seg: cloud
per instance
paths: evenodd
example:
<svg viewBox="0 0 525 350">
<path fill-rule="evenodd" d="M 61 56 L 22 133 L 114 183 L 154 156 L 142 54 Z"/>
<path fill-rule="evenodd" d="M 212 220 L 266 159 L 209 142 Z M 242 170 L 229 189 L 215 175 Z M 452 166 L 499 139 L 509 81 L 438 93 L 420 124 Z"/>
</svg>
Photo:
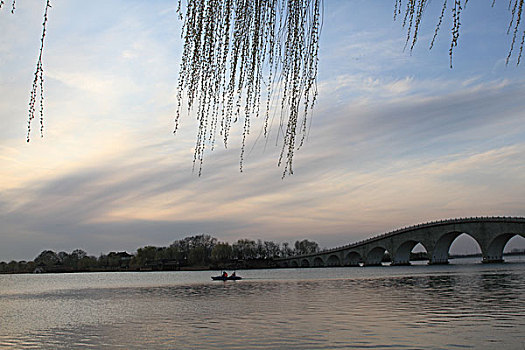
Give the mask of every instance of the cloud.
<svg viewBox="0 0 525 350">
<path fill-rule="evenodd" d="M 46 61 L 46 137 L 25 144 L 27 83 L 31 81 L 32 67 L 26 77 L 19 76 L 25 65 L 17 61 L 21 44 L 9 41 L 7 48 L 16 54 L 2 55 L 0 74 L 8 83 L 0 85 L 0 114 L 5 125 L 0 133 L 0 217 L 0 260 L 33 258 L 43 249 L 68 250 L 81 247 L 91 254 L 124 249 L 131 251 L 146 244 L 165 245 L 186 235 L 206 233 L 231 242 L 239 238 L 282 240 L 313 239 L 330 248 L 410 224 L 449 217 L 476 215 L 524 215 L 524 145 L 523 109 L 524 80 L 512 69 L 450 71 L 446 49 L 442 67 L 434 64 L 441 59 L 417 51 L 411 56 L 402 50 L 404 36 L 392 30 L 390 9 L 384 18 L 372 7 L 366 7 L 354 22 L 342 8 L 355 5 L 344 2 L 329 3 L 322 47 L 318 104 L 313 113 L 306 144 L 295 154 L 293 176 L 281 180 L 282 169 L 276 167 L 280 149 L 275 123 L 268 140 L 260 136 L 264 119 L 253 120 L 243 172 L 239 173 L 240 136 L 243 123 L 234 124 L 228 151 L 218 144 L 214 151 L 206 153 L 202 178 L 191 172 L 196 124 L 193 114 L 186 115 L 178 135 L 172 136 L 177 66 L 181 48 L 172 3 L 158 2 L 154 4 L 124 1 L 107 4 L 111 9 L 100 12 L 101 2 L 66 3 L 53 8 Z M 24 27 L 1 21 L 0 32 L 7 27 L 11 34 Z M 366 30 L 361 30 L 373 14 L 380 17 Z M 33 55 L 26 60 L 31 68 L 34 63 Z"/>
<path fill-rule="evenodd" d="M 489 151 L 455 153 L 429 158 L 415 152 L 408 157 L 392 159 L 388 162 L 373 159 L 365 166 L 338 164 L 336 159 L 327 159 L 312 149 L 304 160 L 299 154 L 298 163 L 302 164 L 293 178 L 281 181 L 269 154 L 250 159 L 249 174 L 239 174 L 235 166 L 237 159 L 236 152 L 220 151 L 209 158 L 203 178 L 196 178 L 189 170 L 188 164 L 174 164 L 147 154 L 139 148 L 121 156 L 126 162 L 112 160 L 86 168 L 80 168 L 47 181 L 31 183 L 5 192 L 2 208 L 5 236 L 15 237 L 14 232 L 23 232 L 44 242 L 51 242 L 61 249 L 73 249 L 79 245 L 91 252 L 98 252 L 103 247 L 114 249 L 131 249 L 148 244 L 163 245 L 184 235 L 206 232 L 228 241 L 244 237 L 283 240 L 298 237 L 316 239 L 326 246 L 346 243 L 404 225 L 452 216 L 512 214 L 523 215 L 517 208 L 523 208 L 523 190 L 513 184 L 523 183 L 524 144 L 488 150 Z M 514 169 L 500 175 L 498 169 Z"/>
</svg>

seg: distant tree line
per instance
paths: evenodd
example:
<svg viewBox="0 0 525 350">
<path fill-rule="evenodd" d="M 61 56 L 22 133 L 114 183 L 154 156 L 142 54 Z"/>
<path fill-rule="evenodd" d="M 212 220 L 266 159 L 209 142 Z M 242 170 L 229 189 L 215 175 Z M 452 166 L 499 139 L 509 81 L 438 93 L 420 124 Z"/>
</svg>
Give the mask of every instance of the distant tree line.
<svg viewBox="0 0 525 350">
<path fill-rule="evenodd" d="M 318 243 L 306 239 L 296 241 L 292 246 L 288 242 L 278 243 L 271 241 L 240 239 L 232 244 L 225 242 L 220 242 L 215 238 L 209 235 L 201 234 L 177 240 L 167 247 L 146 246 L 137 249 L 136 254 L 130 254 L 126 252 L 111 252 L 107 254 L 102 254 L 98 257 L 90 256 L 83 250 L 77 249 L 69 253 L 62 251 L 58 253 L 51 250 L 44 250 L 32 261 L 22 261 L 0 262 L 0 273 L 66 272 L 111 271 L 173 270 L 188 269 L 207 269 L 214 268 L 223 269 L 256 268 L 273 267 L 275 258 L 314 253 L 320 251 Z"/>
</svg>

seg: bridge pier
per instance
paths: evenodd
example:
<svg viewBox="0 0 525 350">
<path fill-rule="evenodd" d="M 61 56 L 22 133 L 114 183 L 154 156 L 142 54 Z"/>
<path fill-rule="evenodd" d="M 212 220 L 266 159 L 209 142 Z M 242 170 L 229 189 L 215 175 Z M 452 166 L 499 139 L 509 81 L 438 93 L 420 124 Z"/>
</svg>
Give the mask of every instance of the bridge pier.
<svg viewBox="0 0 525 350">
<path fill-rule="evenodd" d="M 435 261 L 429 260 L 428 265 L 445 265 L 449 264 L 448 258 L 447 260 L 439 260 Z"/>
</svg>

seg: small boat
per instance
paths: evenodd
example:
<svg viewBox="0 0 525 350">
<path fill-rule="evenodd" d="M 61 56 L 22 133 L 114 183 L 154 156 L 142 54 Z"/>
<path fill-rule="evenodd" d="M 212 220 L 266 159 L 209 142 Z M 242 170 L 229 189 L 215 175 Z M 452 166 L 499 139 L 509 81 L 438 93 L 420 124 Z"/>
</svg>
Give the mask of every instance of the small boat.
<svg viewBox="0 0 525 350">
<path fill-rule="evenodd" d="M 226 276 L 222 275 L 216 276 L 211 276 L 212 280 L 220 280 L 224 281 L 231 280 L 240 280 L 243 278 L 238 276 L 234 275 Z"/>
</svg>

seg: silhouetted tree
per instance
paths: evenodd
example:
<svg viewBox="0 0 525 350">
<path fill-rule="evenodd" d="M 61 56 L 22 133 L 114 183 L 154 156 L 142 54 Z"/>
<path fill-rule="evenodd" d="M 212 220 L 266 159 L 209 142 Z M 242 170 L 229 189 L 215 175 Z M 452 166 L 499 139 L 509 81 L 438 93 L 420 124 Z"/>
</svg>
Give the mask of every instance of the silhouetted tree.
<svg viewBox="0 0 525 350">
<path fill-rule="evenodd" d="M 87 256 L 87 255 L 82 257 L 82 258 L 78 260 L 78 269 L 82 271 L 86 271 L 91 270 L 96 268 L 98 262 L 96 257 L 92 256 Z"/>
<path fill-rule="evenodd" d="M 139 267 L 147 265 L 146 264 L 146 262 L 150 261 L 154 261 L 156 256 L 157 248 L 153 246 L 145 246 L 147 247 L 140 248 L 138 249 L 136 254 L 133 259 L 133 264 L 139 266 Z"/>
<path fill-rule="evenodd" d="M 265 258 L 269 259 L 273 259 L 279 257 L 280 255 L 280 251 L 279 244 L 276 243 L 272 241 L 264 241 L 264 245 L 266 253 Z"/>
<path fill-rule="evenodd" d="M 185 249 L 185 245 L 180 241 L 176 241 L 170 245 L 168 249 L 169 249 L 169 254 L 170 258 L 178 261 L 180 267 L 186 265 L 187 261 L 187 250 Z"/>
<path fill-rule="evenodd" d="M 257 250 L 255 241 L 247 239 L 240 239 L 232 245 L 233 252 L 233 256 L 237 259 L 241 260 L 252 259 L 256 258 Z"/>
<path fill-rule="evenodd" d="M 288 242 L 283 242 L 282 245 L 281 252 L 281 256 L 284 257 L 288 257 L 293 255 L 293 249 L 290 248 Z"/>
<path fill-rule="evenodd" d="M 318 243 L 305 239 L 301 241 L 296 241 L 294 245 L 295 249 L 294 253 L 297 255 L 308 254 L 315 253 L 319 251 L 319 248 Z"/>
<path fill-rule="evenodd" d="M 52 266 L 57 265 L 60 261 L 59 257 L 58 256 L 54 251 L 49 250 L 45 250 L 39 254 L 34 260 L 34 261 L 37 265 Z"/>
<path fill-rule="evenodd" d="M 223 262 L 227 262 L 232 259 L 233 252 L 232 247 L 227 243 L 218 243 L 213 249 L 211 253 L 211 258 L 213 262 L 218 263 Z"/>
</svg>

